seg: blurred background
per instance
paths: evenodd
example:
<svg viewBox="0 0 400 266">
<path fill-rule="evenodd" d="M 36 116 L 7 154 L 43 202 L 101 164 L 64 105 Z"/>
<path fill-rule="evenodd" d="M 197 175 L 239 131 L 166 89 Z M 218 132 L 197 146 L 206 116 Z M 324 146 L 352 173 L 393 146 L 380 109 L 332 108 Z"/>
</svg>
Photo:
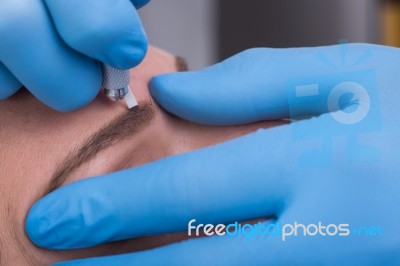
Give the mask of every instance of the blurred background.
<svg viewBox="0 0 400 266">
<path fill-rule="evenodd" d="M 251 0 L 152 0 L 149 5 L 140 10 L 141 16 L 151 44 L 158 46 L 171 52 L 186 57 L 192 70 L 216 63 L 245 49 L 253 47 L 287 47 L 314 46 L 336 44 L 344 40 L 348 42 L 362 42 L 400 46 L 400 0 Z"/>
</svg>

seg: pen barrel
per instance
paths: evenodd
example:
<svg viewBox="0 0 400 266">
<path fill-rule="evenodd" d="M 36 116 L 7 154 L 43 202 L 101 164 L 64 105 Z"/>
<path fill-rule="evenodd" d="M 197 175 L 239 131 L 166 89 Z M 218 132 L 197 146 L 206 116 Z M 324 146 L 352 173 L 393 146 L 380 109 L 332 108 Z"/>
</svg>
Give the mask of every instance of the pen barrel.
<svg viewBox="0 0 400 266">
<path fill-rule="evenodd" d="M 105 64 L 102 65 L 103 79 L 103 86 L 105 94 L 112 100 L 117 101 L 123 99 L 125 95 L 129 92 L 130 75 L 129 70 L 121 70 L 117 69 Z"/>
</svg>

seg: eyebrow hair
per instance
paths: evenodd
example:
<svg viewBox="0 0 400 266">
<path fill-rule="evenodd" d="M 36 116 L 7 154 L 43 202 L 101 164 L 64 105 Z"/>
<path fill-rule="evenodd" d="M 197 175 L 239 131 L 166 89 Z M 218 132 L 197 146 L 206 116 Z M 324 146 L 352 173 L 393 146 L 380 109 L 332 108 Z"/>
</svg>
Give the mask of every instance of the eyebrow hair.
<svg viewBox="0 0 400 266">
<path fill-rule="evenodd" d="M 69 174 L 70 174 L 79 167 L 93 158 L 100 152 L 110 147 L 121 140 L 127 139 L 138 133 L 142 129 L 149 124 L 155 115 L 155 110 L 151 102 L 143 102 L 111 121 L 89 137 L 80 148 L 76 148 L 72 150 L 56 169 L 57 169 L 52 177 L 46 194 L 47 194 L 55 190 L 65 182 Z"/>
<path fill-rule="evenodd" d="M 112 121 L 88 138 L 85 143 L 81 148 L 76 148 L 71 152 L 67 156 L 60 164 L 53 175 L 45 194 L 47 194 L 55 190 L 65 182 L 69 174 L 96 156 L 99 152 L 108 148 L 117 142 L 130 137 L 139 132 L 143 128 L 150 123 L 155 114 L 155 109 L 151 102 L 143 102 L 138 105 L 119 117 L 118 117 Z M 175 56 L 175 66 L 178 72 L 188 71 L 188 64 L 186 59 L 180 56 Z"/>
</svg>

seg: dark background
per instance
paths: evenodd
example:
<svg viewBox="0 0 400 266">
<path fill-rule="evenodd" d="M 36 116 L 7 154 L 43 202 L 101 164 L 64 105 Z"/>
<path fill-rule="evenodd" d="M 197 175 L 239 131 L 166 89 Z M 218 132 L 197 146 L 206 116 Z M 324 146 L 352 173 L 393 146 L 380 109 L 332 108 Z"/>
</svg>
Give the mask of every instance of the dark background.
<svg viewBox="0 0 400 266">
<path fill-rule="evenodd" d="M 344 40 L 348 42 L 364 42 L 400 46 L 400 5 L 398 0 L 152 0 L 150 4 L 140 11 L 150 42 L 173 53 L 181 55 L 187 58 L 192 69 L 196 69 L 219 61 L 248 48 L 255 47 L 291 47 L 329 45 L 336 44 Z"/>
<path fill-rule="evenodd" d="M 289 47 L 325 45 L 338 43 L 340 39 L 346 39 L 350 42 L 379 42 L 378 25 L 378 7 L 373 4 L 373 0 L 368 2 L 356 0 L 250 0 L 243 1 L 236 0 L 219 0 L 218 4 L 219 16 L 218 32 L 219 37 L 218 54 L 220 59 L 230 56 L 244 49 L 255 46 L 268 47 Z"/>
</svg>

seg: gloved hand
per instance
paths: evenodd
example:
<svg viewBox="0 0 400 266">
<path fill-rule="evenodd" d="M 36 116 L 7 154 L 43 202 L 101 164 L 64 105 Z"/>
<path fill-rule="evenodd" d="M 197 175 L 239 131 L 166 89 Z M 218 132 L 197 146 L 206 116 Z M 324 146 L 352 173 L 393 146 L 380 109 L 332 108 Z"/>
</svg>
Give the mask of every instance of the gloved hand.
<svg viewBox="0 0 400 266">
<path fill-rule="evenodd" d="M 167 111 L 195 122 L 224 125 L 248 123 L 264 119 L 302 118 L 319 113 L 323 115 L 266 130 L 262 130 L 219 145 L 164 159 L 140 167 L 77 182 L 63 187 L 45 197 L 33 206 L 26 220 L 26 232 L 38 246 L 54 249 L 65 249 L 87 247 L 110 241 L 180 231 L 187 232 L 189 220 L 196 219 L 192 225 L 229 223 L 263 217 L 271 217 L 269 224 L 281 229 L 278 235 L 258 235 L 255 231 L 233 236 L 226 235 L 190 240 L 146 251 L 123 255 L 66 262 L 58 265 L 348 265 L 400 265 L 400 214 L 397 209 L 400 199 L 399 141 L 400 81 L 400 53 L 398 49 L 370 45 L 356 44 L 314 48 L 286 49 L 255 49 L 244 52 L 216 65 L 197 72 L 169 74 L 154 78 L 151 84 L 151 91 L 157 102 Z M 305 236 L 301 225 L 295 237 L 294 228 L 296 222 L 309 228 Z"/>
<path fill-rule="evenodd" d="M 0 99 L 6 99 L 20 89 L 22 85 L 29 89 L 37 98 L 49 106 L 60 111 L 70 111 L 81 107 L 92 101 L 98 93 L 102 83 L 100 61 L 117 68 L 126 69 L 135 66 L 141 62 L 147 50 L 147 40 L 138 15 L 136 9 L 146 4 L 149 0 L 124 0 L 118 1 L 104 0 L 4 0 L 0 4 L 0 16 L 1 20 L 0 33 Z"/>
</svg>

